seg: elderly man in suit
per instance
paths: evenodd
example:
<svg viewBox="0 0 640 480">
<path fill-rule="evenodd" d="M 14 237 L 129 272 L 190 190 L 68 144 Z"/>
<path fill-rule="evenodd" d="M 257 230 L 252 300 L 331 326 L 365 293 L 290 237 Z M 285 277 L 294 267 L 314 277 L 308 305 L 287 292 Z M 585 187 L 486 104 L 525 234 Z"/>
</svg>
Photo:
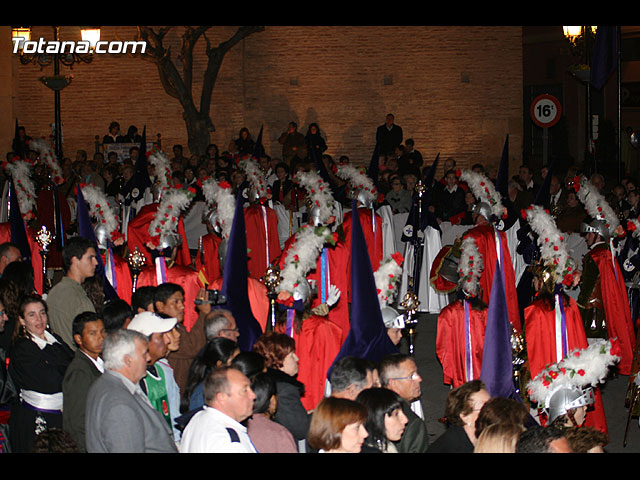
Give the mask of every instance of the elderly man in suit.
<svg viewBox="0 0 640 480">
<path fill-rule="evenodd" d="M 147 337 L 136 331 L 119 329 L 109 334 L 104 341 L 102 354 L 105 370 L 102 376 L 94 382 L 88 394 L 86 414 L 86 444 L 88 453 L 153 453 L 177 453 L 178 449 L 173 438 L 173 432 L 161 414 L 153 407 L 140 387 L 139 382 L 147 374 L 147 364 L 150 360 Z"/>
</svg>

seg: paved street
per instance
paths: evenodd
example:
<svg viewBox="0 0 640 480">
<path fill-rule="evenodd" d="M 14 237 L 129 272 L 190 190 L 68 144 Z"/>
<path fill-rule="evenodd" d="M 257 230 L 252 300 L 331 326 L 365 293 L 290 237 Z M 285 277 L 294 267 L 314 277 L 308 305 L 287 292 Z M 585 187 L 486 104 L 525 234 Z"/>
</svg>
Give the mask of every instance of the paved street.
<svg viewBox="0 0 640 480">
<path fill-rule="evenodd" d="M 445 430 L 444 425 L 438 421 L 444 414 L 445 402 L 449 388 L 442 381 L 442 369 L 435 352 L 435 343 L 437 323 L 437 315 L 422 314 L 420 318 L 416 331 L 414 356 L 423 379 L 422 388 L 422 403 L 431 443 Z M 610 442 L 606 449 L 607 453 L 640 453 L 640 429 L 637 418 L 632 419 L 629 429 L 627 445 L 623 448 L 623 441 L 628 412 L 624 405 L 624 400 L 628 380 L 628 376 L 618 376 L 608 380 L 602 389 L 602 394 L 609 431 Z M 401 350 L 406 353 L 408 349 L 408 342 L 404 338 L 401 345 Z"/>
</svg>

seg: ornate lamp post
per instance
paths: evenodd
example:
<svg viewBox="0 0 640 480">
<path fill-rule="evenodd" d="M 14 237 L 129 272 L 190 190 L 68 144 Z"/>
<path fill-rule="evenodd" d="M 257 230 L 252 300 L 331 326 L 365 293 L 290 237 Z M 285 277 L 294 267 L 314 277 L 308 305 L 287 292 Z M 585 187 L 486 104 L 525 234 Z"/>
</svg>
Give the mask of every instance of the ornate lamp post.
<svg viewBox="0 0 640 480">
<path fill-rule="evenodd" d="M 54 71 L 52 76 L 40 76 L 40 81 L 54 92 L 54 150 L 58 159 L 62 159 L 62 135 L 61 122 L 60 91 L 71 83 L 73 75 L 60 75 L 60 63 L 71 68 L 76 62 L 92 63 L 94 48 L 100 37 L 100 29 L 96 27 L 82 28 L 81 33 L 83 43 L 90 45 L 86 53 L 81 53 L 72 48 L 66 53 L 63 45 L 58 51 L 54 48 L 39 48 L 33 52 L 26 51 L 25 44 L 31 40 L 31 27 L 13 27 L 12 32 L 12 38 L 16 40 L 19 47 L 20 60 L 23 65 L 34 64 L 39 65 L 41 69 L 53 63 Z M 60 34 L 60 26 L 53 26 L 54 42 L 59 42 Z M 19 39 L 23 39 L 20 43 Z"/>
<path fill-rule="evenodd" d="M 589 154 L 593 149 L 591 110 L 590 64 L 590 52 L 597 27 L 593 26 L 563 26 L 563 33 L 568 42 L 571 53 L 582 62 L 569 68 L 571 74 L 585 85 L 585 105 L 586 109 L 585 122 L 585 165 Z M 597 165 L 594 160 L 594 172 L 597 171 Z"/>
</svg>

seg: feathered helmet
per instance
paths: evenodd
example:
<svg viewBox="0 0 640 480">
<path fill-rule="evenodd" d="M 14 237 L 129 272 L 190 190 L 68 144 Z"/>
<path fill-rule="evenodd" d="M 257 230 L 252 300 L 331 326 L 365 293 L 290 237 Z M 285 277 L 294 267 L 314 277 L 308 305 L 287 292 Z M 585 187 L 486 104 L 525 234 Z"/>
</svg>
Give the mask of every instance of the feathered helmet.
<svg viewBox="0 0 640 480">
<path fill-rule="evenodd" d="M 156 193 L 161 196 L 172 184 L 172 172 L 170 162 L 167 156 L 159 150 L 148 153 L 148 162 L 155 167 L 156 181 L 159 185 L 158 190 Z"/>
<path fill-rule="evenodd" d="M 460 257 L 458 265 L 458 288 L 464 294 L 465 298 L 471 297 L 474 298 L 480 296 L 480 279 L 484 266 L 482 257 L 473 238 L 467 235 L 462 241 L 460 248 Z"/>
<path fill-rule="evenodd" d="M 163 251 L 168 248 L 172 248 L 180 244 L 182 240 L 181 236 L 177 233 L 178 221 L 180 215 L 190 204 L 194 196 L 192 191 L 178 187 L 167 187 L 164 192 L 154 217 L 149 226 L 148 231 L 152 238 L 151 241 L 156 250 Z"/>
<path fill-rule="evenodd" d="M 557 227 L 554 219 L 547 210 L 538 205 L 532 205 L 525 209 L 522 213 L 537 236 L 537 241 L 541 256 L 539 262 L 531 266 L 531 271 L 543 281 L 544 288 L 553 293 L 556 285 L 563 284 L 569 286 L 573 284 L 576 267 L 574 260 L 568 253 L 565 239 L 562 232 Z"/>
<path fill-rule="evenodd" d="M 491 222 L 495 222 L 504 217 L 505 211 L 499 192 L 497 192 L 494 185 L 484 174 L 470 170 L 461 170 L 458 175 L 459 179 L 467 183 L 478 203 L 476 205 L 474 212 L 482 216 Z"/>
<path fill-rule="evenodd" d="M 220 234 L 223 239 L 228 239 L 229 237 L 235 212 L 235 196 L 233 195 L 231 185 L 225 181 L 218 182 L 214 179 L 208 177 L 201 185 L 202 191 L 209 209 L 206 215 L 208 221 L 216 232 Z"/>
<path fill-rule="evenodd" d="M 616 342 L 602 339 L 597 339 L 585 349 L 575 349 L 560 361 L 545 368 L 532 380 L 527 385 L 527 394 L 530 400 L 536 403 L 539 410 L 546 416 L 549 423 L 573 409 L 592 404 L 594 400 L 593 387 L 605 381 L 609 368 L 620 360 L 619 347 Z"/>
<path fill-rule="evenodd" d="M 23 219 L 27 221 L 34 217 L 35 202 L 37 197 L 35 191 L 34 183 L 31 178 L 32 164 L 30 161 L 21 159 L 16 156 L 12 161 L 3 163 L 4 168 L 9 174 L 13 180 L 20 212 Z"/>
<path fill-rule="evenodd" d="M 613 233 L 620 237 L 624 236 L 624 230 L 620 224 L 617 216 L 604 197 L 602 196 L 585 176 L 574 177 L 573 186 L 578 198 L 583 204 L 587 213 L 591 219 L 583 223 L 581 227 L 581 233 L 598 233 L 604 240 L 609 240 Z"/>
<path fill-rule="evenodd" d="M 350 164 L 340 164 L 337 168 L 336 175 L 346 181 L 347 181 L 350 187 L 350 195 L 367 208 L 371 208 L 377 196 L 377 190 L 371 178 L 365 173 L 364 168 L 358 168 Z"/>
<path fill-rule="evenodd" d="M 119 219 L 109 204 L 109 202 L 104 192 L 93 185 L 87 184 L 80 184 L 79 187 L 88 206 L 90 216 L 95 219 L 96 223 L 94 229 L 99 249 L 104 249 L 108 248 L 108 241 L 115 242 L 120 239 L 124 239 L 123 235 L 119 230 Z"/>
<path fill-rule="evenodd" d="M 55 158 L 50 145 L 45 139 L 40 138 L 36 138 L 29 141 L 29 148 L 40 153 L 40 158 L 50 170 L 50 175 L 53 182 L 57 184 L 62 184 L 64 180 L 61 168 Z"/>
<path fill-rule="evenodd" d="M 316 266 L 317 259 L 324 245 L 328 243 L 334 245 L 337 239 L 337 234 L 332 233 L 328 227 L 322 226 L 316 227 L 309 225 L 303 225 L 295 234 L 294 240 L 285 258 L 284 265 L 281 270 L 281 279 L 277 287 L 278 297 L 278 302 L 287 306 L 294 306 L 294 301 L 301 305 L 311 296 L 311 288 L 306 278 L 307 273 Z"/>
<path fill-rule="evenodd" d="M 631 232 L 631 233 L 634 238 L 638 238 L 640 235 L 640 216 L 636 218 L 627 219 L 627 231 Z"/>
<path fill-rule="evenodd" d="M 255 158 L 248 156 L 238 162 L 238 167 L 244 171 L 251 186 L 246 196 L 251 202 L 262 202 L 269 198 L 269 194 L 270 194 L 265 174 L 260 165 Z"/>
<path fill-rule="evenodd" d="M 379 268 L 374 273 L 374 278 L 379 302 L 383 320 L 386 328 L 405 328 L 404 316 L 395 309 L 389 305 L 393 300 L 397 292 L 398 284 L 402 274 L 402 267 L 404 259 L 401 253 L 397 252 L 381 260 Z"/>
<path fill-rule="evenodd" d="M 293 181 L 305 189 L 307 193 L 307 204 L 308 214 L 311 219 L 314 226 L 326 225 L 331 223 L 331 217 L 335 218 L 334 207 L 334 199 L 329 185 L 315 172 L 306 172 L 302 171 L 295 174 Z"/>
</svg>

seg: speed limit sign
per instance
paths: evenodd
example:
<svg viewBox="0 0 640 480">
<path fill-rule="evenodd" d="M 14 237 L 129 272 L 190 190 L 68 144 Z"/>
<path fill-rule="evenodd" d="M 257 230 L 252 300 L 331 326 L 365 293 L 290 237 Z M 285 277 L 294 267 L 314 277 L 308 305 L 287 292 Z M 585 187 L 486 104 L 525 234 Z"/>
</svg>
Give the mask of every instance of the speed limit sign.
<svg viewBox="0 0 640 480">
<path fill-rule="evenodd" d="M 543 128 L 548 128 L 556 124 L 560 120 L 562 108 L 559 101 L 554 96 L 547 94 L 542 94 L 534 99 L 531 105 L 530 111 L 533 122 L 537 125 Z"/>
</svg>

